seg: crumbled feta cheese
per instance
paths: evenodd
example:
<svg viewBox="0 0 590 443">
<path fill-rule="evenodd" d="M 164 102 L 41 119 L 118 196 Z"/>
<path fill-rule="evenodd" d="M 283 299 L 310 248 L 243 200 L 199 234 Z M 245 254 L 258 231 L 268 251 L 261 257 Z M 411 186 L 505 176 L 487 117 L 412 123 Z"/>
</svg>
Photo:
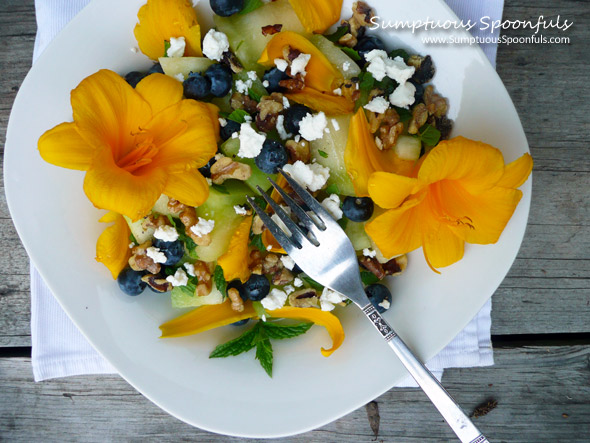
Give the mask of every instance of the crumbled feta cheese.
<svg viewBox="0 0 590 443">
<path fill-rule="evenodd" d="M 170 45 L 165 54 L 169 57 L 182 57 L 184 54 L 186 45 L 185 38 L 181 36 L 177 38 L 171 37 L 170 40 Z"/>
<path fill-rule="evenodd" d="M 234 210 L 237 215 L 247 215 L 248 211 L 243 207 L 239 205 L 234 205 Z"/>
<path fill-rule="evenodd" d="M 381 81 L 386 75 L 400 84 L 404 83 L 415 73 L 415 68 L 411 66 L 407 66 L 401 57 L 389 58 L 384 50 L 375 49 L 368 52 L 365 56 L 368 63 L 367 71 L 370 72 L 377 81 Z"/>
<path fill-rule="evenodd" d="M 407 82 L 408 83 L 401 84 L 391 93 L 389 97 L 389 101 L 395 106 L 403 108 L 407 108 L 414 103 L 415 99 L 415 94 L 416 90 L 415 86 L 411 83 Z"/>
<path fill-rule="evenodd" d="M 131 46 L 130 51 L 134 53 L 138 53 L 139 51 L 140 50 L 136 47 L 132 47 Z"/>
<path fill-rule="evenodd" d="M 298 133 L 294 138 L 295 142 L 299 143 L 299 140 L 300 142 L 301 137 Z"/>
<path fill-rule="evenodd" d="M 195 271 L 194 264 L 190 263 L 186 262 L 188 263 L 184 263 L 184 267 L 186 268 L 188 275 L 192 276 L 190 277 L 194 277 L 196 276 Z"/>
<path fill-rule="evenodd" d="M 181 286 L 186 286 L 188 282 L 188 277 L 186 273 L 183 269 L 179 268 L 180 269 L 177 269 L 174 275 L 169 275 L 171 276 L 166 277 L 166 281 L 170 282 L 174 287 Z"/>
<path fill-rule="evenodd" d="M 304 78 L 306 74 L 305 69 L 310 60 L 311 56 L 310 54 L 300 53 L 291 63 L 291 76 L 295 77 L 299 72 Z"/>
<path fill-rule="evenodd" d="M 314 115 L 307 113 L 300 122 L 299 128 L 299 132 L 302 137 L 309 141 L 312 141 L 323 138 L 324 130 L 327 125 L 327 121 L 326 116 L 323 111 L 318 113 Z"/>
<path fill-rule="evenodd" d="M 223 53 L 229 50 L 229 42 L 227 37 L 224 33 L 211 29 L 205 36 L 203 40 L 202 47 L 202 51 L 205 56 L 210 59 L 218 61 L 222 61 L 221 60 Z"/>
<path fill-rule="evenodd" d="M 294 287 L 290 285 L 287 285 L 283 287 L 284 292 L 288 295 L 294 292 L 296 292 L 295 291 Z"/>
<path fill-rule="evenodd" d="M 328 127 L 324 128 L 324 133 L 328 134 L 329 132 L 330 134 L 330 131 Z"/>
<path fill-rule="evenodd" d="M 388 309 L 390 308 L 390 302 L 386 299 L 385 299 L 380 303 L 377 305 L 387 310 Z"/>
<path fill-rule="evenodd" d="M 322 311 L 332 311 L 335 307 L 334 305 L 342 302 L 346 299 L 342 295 L 328 288 L 324 288 L 324 289 L 320 297 L 320 306 Z"/>
<path fill-rule="evenodd" d="M 286 140 L 292 136 L 292 134 L 288 133 L 285 128 L 284 125 L 284 115 L 280 114 L 277 118 L 276 124 L 276 128 L 279 135 L 282 140 Z"/>
<path fill-rule="evenodd" d="M 385 98 L 381 96 L 376 96 L 378 97 L 375 97 L 367 104 L 363 107 L 369 111 L 381 114 L 385 112 L 389 107 L 389 103 Z"/>
<path fill-rule="evenodd" d="M 224 118 L 218 118 L 218 119 L 220 126 L 221 127 L 225 127 L 227 124 L 227 120 Z"/>
<path fill-rule="evenodd" d="M 190 227 L 191 232 L 200 237 L 209 234 L 214 228 L 215 224 L 215 220 L 209 220 L 199 217 L 198 223 Z"/>
<path fill-rule="evenodd" d="M 250 115 L 244 115 L 244 117 L 243 117 L 245 122 L 248 123 L 252 122 L 252 116 Z"/>
<path fill-rule="evenodd" d="M 151 246 L 146 249 L 146 255 L 154 261 L 154 263 L 164 263 L 168 260 L 167 259 L 166 255 L 162 252 L 161 252 L 159 248 Z"/>
<path fill-rule="evenodd" d="M 274 63 L 278 70 L 282 71 L 283 72 L 287 69 L 288 65 L 287 61 L 283 59 L 277 58 L 275 60 L 274 58 Z"/>
<path fill-rule="evenodd" d="M 342 66 L 342 70 L 345 72 L 347 72 L 349 69 L 351 65 L 350 62 L 344 62 Z"/>
<path fill-rule="evenodd" d="M 129 248 L 130 249 L 134 248 L 136 245 L 134 242 L 130 242 L 128 246 Z"/>
<path fill-rule="evenodd" d="M 336 194 L 332 194 L 323 200 L 321 204 L 332 217 L 336 220 L 342 219 L 343 213 L 340 207 L 340 197 Z"/>
<path fill-rule="evenodd" d="M 407 82 L 411 78 L 415 71 L 415 67 L 406 65 L 402 57 L 397 56 L 393 60 L 389 59 L 386 65 L 387 76 L 398 82 L 400 84 Z"/>
<path fill-rule="evenodd" d="M 372 258 L 376 257 L 376 251 L 369 248 L 364 248 L 362 252 L 364 256 Z"/>
<path fill-rule="evenodd" d="M 280 258 L 284 267 L 289 270 L 293 270 L 295 263 L 293 259 L 289 256 L 288 255 L 284 255 Z"/>
<path fill-rule="evenodd" d="M 385 61 L 388 57 L 386 52 L 384 50 L 374 49 L 365 54 L 365 58 L 368 64 L 367 71 L 371 73 L 375 80 L 380 81 L 386 76 L 386 70 Z"/>
<path fill-rule="evenodd" d="M 185 78 L 183 73 L 178 73 L 174 75 L 174 78 L 178 80 L 180 82 L 184 82 Z"/>
<path fill-rule="evenodd" d="M 263 87 L 268 88 L 270 84 L 268 80 L 264 80 L 262 83 Z"/>
<path fill-rule="evenodd" d="M 239 137 L 239 133 L 237 132 L 233 132 L 231 138 L 234 139 L 238 138 Z"/>
<path fill-rule="evenodd" d="M 221 153 L 216 153 L 214 157 L 216 159 L 214 160 L 219 160 L 223 158 L 225 156 Z"/>
<path fill-rule="evenodd" d="M 298 277 L 296 277 L 293 282 L 293 284 L 295 287 L 299 287 L 303 286 L 303 281 Z"/>
<path fill-rule="evenodd" d="M 287 97 L 283 96 L 282 100 L 283 102 L 283 107 L 284 109 L 288 109 L 290 107 L 290 103 Z"/>
<path fill-rule="evenodd" d="M 330 172 L 328 168 L 316 163 L 310 164 L 306 164 L 299 160 L 292 164 L 287 164 L 282 168 L 286 172 L 296 181 L 302 186 L 305 187 L 312 192 L 314 192 L 322 188 L 326 183 L 329 177 Z"/>
<path fill-rule="evenodd" d="M 257 132 L 253 129 L 249 123 L 242 123 L 240 129 L 239 135 L 240 147 L 238 152 L 238 156 L 244 158 L 254 158 L 260 154 L 266 137 L 264 135 Z"/>
<path fill-rule="evenodd" d="M 274 310 L 279 309 L 283 307 L 287 299 L 287 294 L 283 291 L 276 288 L 273 288 L 270 292 L 261 302 L 262 306 L 267 310 Z"/>
<path fill-rule="evenodd" d="M 212 186 L 213 182 L 212 182 L 211 178 L 207 177 L 205 177 L 206 180 L 208 185 L 211 186 Z"/>
<path fill-rule="evenodd" d="M 255 71 L 248 71 L 247 74 L 248 78 L 252 81 L 256 81 L 258 79 L 257 75 Z"/>
<path fill-rule="evenodd" d="M 271 251 L 272 249 L 272 245 L 268 245 L 266 248 L 267 251 Z"/>
<path fill-rule="evenodd" d="M 336 119 L 332 118 L 331 121 L 331 123 L 335 131 L 338 131 L 340 128 L 338 121 Z"/>
<path fill-rule="evenodd" d="M 172 226 L 163 225 L 165 226 L 158 226 L 154 233 L 154 237 L 165 242 L 173 242 L 178 239 L 179 235 L 176 229 Z"/>
<path fill-rule="evenodd" d="M 248 90 L 251 86 L 251 81 L 249 80 L 245 81 L 241 80 L 237 80 L 235 83 L 235 87 L 236 91 L 241 93 L 244 94 L 248 93 Z"/>
<path fill-rule="evenodd" d="M 342 90 L 341 88 L 337 88 L 332 91 L 334 95 L 341 96 L 342 94 Z"/>
</svg>

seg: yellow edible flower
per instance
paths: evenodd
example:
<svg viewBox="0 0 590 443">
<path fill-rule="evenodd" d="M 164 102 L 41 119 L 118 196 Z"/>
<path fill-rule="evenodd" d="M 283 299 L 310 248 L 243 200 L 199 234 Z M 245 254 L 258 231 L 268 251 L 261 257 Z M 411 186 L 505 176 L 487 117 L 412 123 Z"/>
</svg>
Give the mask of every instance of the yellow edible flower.
<svg viewBox="0 0 590 443">
<path fill-rule="evenodd" d="M 115 223 L 111 226 L 107 227 L 99 237 L 96 246 L 96 260 L 104 264 L 110 271 L 115 280 L 121 271 L 127 266 L 128 260 L 131 254 L 131 250 L 128 246 L 129 242 L 130 231 L 128 225 L 123 216 L 111 211 L 104 215 L 99 221 L 103 223 Z"/>
<path fill-rule="evenodd" d="M 217 264 L 223 269 L 225 280 L 230 281 L 239 278 L 243 283 L 247 281 L 250 276 L 251 272 L 249 268 L 249 235 L 253 217 L 249 216 L 243 219 L 234 233 L 230 241 L 227 252 L 219 258 Z"/>
<path fill-rule="evenodd" d="M 308 33 L 323 33 L 340 18 L 342 6 L 342 0 L 316 0 L 312 1 L 306 0 L 288 0 Z"/>
<path fill-rule="evenodd" d="M 386 172 L 374 172 L 368 180 L 368 193 L 377 205 L 388 210 L 367 223 L 366 230 L 386 258 L 403 254 L 422 246 L 425 258 L 432 268 L 446 267 L 463 258 L 465 242 L 476 244 L 491 244 L 497 242 L 522 196 L 522 192 L 516 188 L 525 183 L 534 165 L 528 153 L 506 166 L 502 154 L 498 149 L 482 142 L 457 137 L 450 140 L 442 141 L 430 151 L 420 165 L 415 178 Z"/>
</svg>

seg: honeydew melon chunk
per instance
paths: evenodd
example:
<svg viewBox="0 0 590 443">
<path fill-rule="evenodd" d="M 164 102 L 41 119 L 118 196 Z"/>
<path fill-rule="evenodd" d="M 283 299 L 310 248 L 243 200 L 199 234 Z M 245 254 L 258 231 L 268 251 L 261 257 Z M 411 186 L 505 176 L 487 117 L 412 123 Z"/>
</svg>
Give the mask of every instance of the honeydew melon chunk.
<svg viewBox="0 0 590 443">
<path fill-rule="evenodd" d="M 225 155 L 232 158 L 241 163 L 247 164 L 251 167 L 252 175 L 244 182 L 255 192 L 257 192 L 257 186 L 260 186 L 262 189 L 267 190 L 271 187 L 268 177 L 271 177 L 274 181 L 276 178 L 276 174 L 267 174 L 261 171 L 256 165 L 254 159 L 237 157 L 238 152 L 240 147 L 240 143 L 238 138 L 235 139 L 231 138 L 221 145 L 220 150 Z"/>
<path fill-rule="evenodd" d="M 124 216 L 125 219 L 133 236 L 139 245 L 153 238 L 153 235 L 155 231 L 155 228 L 145 226 L 146 218 L 142 218 L 134 222 L 128 217 Z"/>
<path fill-rule="evenodd" d="M 400 159 L 407 160 L 415 161 L 419 159 L 422 147 L 420 139 L 416 137 L 408 135 L 400 135 L 397 140 L 396 144 L 394 145 L 393 149 L 396 154 Z"/>
<path fill-rule="evenodd" d="M 170 215 L 174 217 L 178 217 L 179 213 L 172 212 L 168 207 L 169 197 L 163 194 L 162 194 L 156 202 L 153 207 L 152 211 L 165 215 Z"/>
<path fill-rule="evenodd" d="M 178 79 L 178 74 L 182 74 L 185 80 L 191 72 L 202 73 L 206 71 L 208 67 L 215 63 L 214 61 L 204 57 L 160 57 L 159 61 L 165 74 Z"/>
<path fill-rule="evenodd" d="M 207 305 L 219 304 L 223 302 L 223 295 L 216 287 L 214 283 L 211 292 L 205 296 L 200 296 L 195 293 L 193 297 L 179 290 L 173 290 L 171 293 L 171 302 L 173 308 L 178 308 L 197 307 Z"/>
<path fill-rule="evenodd" d="M 368 248 L 372 248 L 372 243 L 370 238 L 367 234 L 365 230 L 365 222 L 358 222 L 348 221 L 346 227 L 345 232 L 351 241 L 355 250 L 358 251 Z"/>
<path fill-rule="evenodd" d="M 291 6 L 288 0 L 279 0 L 268 3 L 249 13 L 242 15 L 238 14 L 228 17 L 214 16 L 214 22 L 217 29 L 227 35 L 231 48 L 246 70 L 254 70 L 260 75 L 265 69 L 256 62 L 273 35 L 263 36 L 262 27 L 269 25 L 282 24 L 282 31 L 293 31 L 298 33 L 305 34 L 305 29 Z"/>
<path fill-rule="evenodd" d="M 327 186 L 334 184 L 338 186 L 340 195 L 349 196 L 355 195 L 352 182 L 346 170 L 344 159 L 344 154 L 348 136 L 348 130 L 350 122 L 350 115 L 343 115 L 335 117 L 328 117 L 328 123 L 327 127 L 329 132 L 324 134 L 322 138 L 311 142 L 311 154 L 318 164 L 330 168 L 330 176 L 327 182 Z M 337 121 L 338 130 L 335 129 L 332 120 Z"/>
<path fill-rule="evenodd" d="M 345 79 L 356 77 L 360 74 L 361 70 L 354 60 L 353 60 L 332 42 L 322 35 L 316 34 L 308 38 L 326 57 L 340 72 Z M 344 69 L 345 63 L 347 68 L 346 70 Z"/>
</svg>

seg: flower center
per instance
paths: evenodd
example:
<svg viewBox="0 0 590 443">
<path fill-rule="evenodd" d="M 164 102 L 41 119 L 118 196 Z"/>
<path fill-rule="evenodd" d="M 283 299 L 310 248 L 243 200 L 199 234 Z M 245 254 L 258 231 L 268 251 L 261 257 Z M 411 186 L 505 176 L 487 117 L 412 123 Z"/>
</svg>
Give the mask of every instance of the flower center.
<svg viewBox="0 0 590 443">
<path fill-rule="evenodd" d="M 444 193 L 442 186 L 442 182 L 437 182 L 430 185 L 431 207 L 439 222 L 449 225 L 456 226 L 466 226 L 470 229 L 475 229 L 472 219 L 466 215 L 458 216 L 449 213 L 443 202 L 442 194 Z"/>
<path fill-rule="evenodd" d="M 125 155 L 117 161 L 117 164 L 120 168 L 132 173 L 143 166 L 151 163 L 153 159 L 159 151 L 153 140 L 153 136 L 144 131 L 141 131 L 135 135 L 135 146 Z"/>
</svg>

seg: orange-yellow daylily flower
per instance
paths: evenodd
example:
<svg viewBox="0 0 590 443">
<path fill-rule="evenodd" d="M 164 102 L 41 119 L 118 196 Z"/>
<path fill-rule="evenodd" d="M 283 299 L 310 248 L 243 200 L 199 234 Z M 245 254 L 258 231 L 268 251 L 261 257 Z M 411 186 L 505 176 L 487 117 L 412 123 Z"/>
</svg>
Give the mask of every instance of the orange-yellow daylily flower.
<svg viewBox="0 0 590 443">
<path fill-rule="evenodd" d="M 243 282 L 247 281 L 251 274 L 249 267 L 249 236 L 252 223 L 252 216 L 248 216 L 243 219 L 232 236 L 226 253 L 219 257 L 217 264 L 223 269 L 225 280 L 230 281 L 238 278 Z"/>
<path fill-rule="evenodd" d="M 374 172 L 368 182 L 368 193 L 377 205 L 389 209 L 366 224 L 366 231 L 386 257 L 404 254 L 422 246 L 426 260 L 433 269 L 453 264 L 463 257 L 465 242 L 476 244 L 489 244 L 497 242 L 522 196 L 522 192 L 516 188 L 523 184 L 531 172 L 533 163 L 530 155 L 526 154 L 506 166 L 501 151 L 487 144 L 460 137 L 438 143 L 427 155 L 414 178 L 386 172 Z"/>
<path fill-rule="evenodd" d="M 176 80 L 161 74 L 153 74 L 143 79 L 134 89 L 117 74 L 108 70 L 102 70 L 84 79 L 71 93 L 74 122 L 61 124 L 43 134 L 37 143 L 41 156 L 50 163 L 67 168 L 87 171 L 84 182 L 84 192 L 97 208 L 107 209 L 136 220 L 148 213 L 162 193 L 191 206 L 201 205 L 207 198 L 209 187 L 205 179 L 198 171 L 217 151 L 215 121 L 211 107 L 203 103 L 183 98 L 182 84 Z"/>
<path fill-rule="evenodd" d="M 135 26 L 134 33 L 140 50 L 151 59 L 155 60 L 165 55 L 165 41 L 170 42 L 171 37 L 177 38 L 184 37 L 186 46 L 184 56 L 202 56 L 200 27 L 197 20 L 197 14 L 188 0 L 148 0 L 146 4 L 141 7 L 138 13 L 139 23 Z"/>
<path fill-rule="evenodd" d="M 123 216 L 111 211 L 104 215 L 98 222 L 109 223 L 115 222 L 112 226 L 107 227 L 99 237 L 96 246 L 96 260 L 104 264 L 110 271 L 115 280 L 119 274 L 127 265 L 131 252 L 129 246 L 128 248 L 130 231 L 128 225 Z"/>
<path fill-rule="evenodd" d="M 323 0 L 319 1 L 299 0 L 288 0 L 308 33 L 322 33 L 332 25 L 337 22 L 341 14 L 342 4 L 342 0 Z"/>
<path fill-rule="evenodd" d="M 292 31 L 284 31 L 274 35 L 268 43 L 257 63 L 267 67 L 273 67 L 275 59 L 280 59 L 284 57 L 283 50 L 286 46 L 311 56 L 305 69 L 306 73 L 304 79 L 305 87 L 299 92 L 284 94 L 291 100 L 307 105 L 318 111 L 322 111 L 330 115 L 346 114 L 352 112 L 354 104 L 344 97 L 333 94 L 333 90 L 341 83 L 343 79 L 341 74 L 319 49 L 305 37 Z"/>
</svg>

